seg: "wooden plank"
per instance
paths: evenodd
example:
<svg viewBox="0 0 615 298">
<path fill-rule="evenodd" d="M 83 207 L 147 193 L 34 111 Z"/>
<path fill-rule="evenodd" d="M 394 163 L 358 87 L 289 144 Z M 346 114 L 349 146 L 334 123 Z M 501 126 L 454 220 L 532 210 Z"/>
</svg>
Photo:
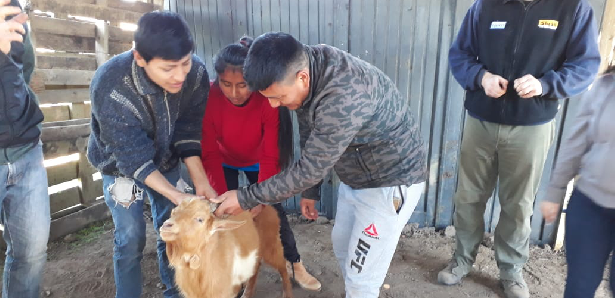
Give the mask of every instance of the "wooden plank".
<svg viewBox="0 0 615 298">
<path fill-rule="evenodd" d="M 37 67 L 41 69 L 62 69 L 85 70 L 96 70 L 96 58 L 92 55 L 77 54 L 43 53 L 37 53 Z"/>
<path fill-rule="evenodd" d="M 252 35 L 256 37 L 266 32 L 264 29 L 264 24 L 263 26 L 264 21 L 262 17 L 262 8 L 261 4 L 262 0 L 252 0 L 252 13 L 252 21 L 254 33 Z"/>
<path fill-rule="evenodd" d="M 49 49 L 56 51 L 62 51 L 72 53 L 93 53 L 95 49 L 94 38 L 74 37 L 62 35 L 46 34 L 37 34 L 35 42 L 38 47 Z"/>
<path fill-rule="evenodd" d="M 400 25 L 401 23 L 401 16 L 403 11 L 402 0 L 391 0 L 388 18 L 388 27 L 386 49 L 386 53 L 382 53 L 385 58 L 385 62 L 382 69 L 394 82 L 398 82 L 398 73 L 400 62 L 399 58 L 400 46 L 403 37 L 401 35 L 402 29 Z M 408 50 L 407 48 L 402 50 Z"/>
<path fill-rule="evenodd" d="M 41 111 L 43 112 L 45 122 L 61 121 L 68 120 L 70 119 L 70 115 L 69 106 L 53 106 L 49 107 L 41 107 Z"/>
<path fill-rule="evenodd" d="M 271 31 L 275 31 L 277 32 L 281 31 L 281 26 L 282 18 L 281 14 L 280 1 L 278 0 L 268 0 L 270 9 L 271 29 Z"/>
<path fill-rule="evenodd" d="M 321 0 L 319 5 L 321 13 L 321 25 L 320 38 L 321 42 L 330 45 L 335 46 L 334 38 L 335 30 L 333 26 L 335 21 L 334 16 L 335 18 L 335 1 Z"/>
<path fill-rule="evenodd" d="M 420 124 L 424 139 L 428 145 L 428 162 L 429 170 L 437 171 L 439 162 L 441 141 L 441 137 L 431 137 L 431 135 L 440 136 L 443 132 L 444 128 L 442 125 L 440 115 L 442 115 L 444 102 L 442 98 L 435 98 L 436 82 L 439 52 L 439 38 L 429 38 L 425 45 L 425 55 L 423 60 L 424 70 L 421 78 L 422 84 L 422 99 L 423 104 L 421 113 L 422 115 Z M 428 1 L 423 3 L 428 6 L 428 36 L 438 36 L 440 31 L 441 5 L 442 1 Z M 434 180 L 428 180 L 429 186 L 426 193 L 426 215 L 430 223 L 430 227 L 434 225 L 437 211 L 437 175 Z M 434 114 L 434 110 L 441 112 Z"/>
<path fill-rule="evenodd" d="M 81 204 L 88 206 L 94 204 L 97 198 L 103 195 L 102 182 L 101 180 L 95 181 L 93 179 L 93 175 L 98 170 L 91 166 L 87 158 L 86 153 L 86 149 L 84 145 L 80 150 L 80 158 L 78 164 L 78 175 L 82 185 L 81 192 Z"/>
<path fill-rule="evenodd" d="M 89 103 L 73 103 L 70 108 L 70 113 L 71 119 L 84 119 L 91 118 L 91 104 Z"/>
<path fill-rule="evenodd" d="M 41 104 L 48 104 L 71 103 L 76 103 L 90 100 L 90 93 L 88 88 L 78 88 L 76 89 L 65 89 L 51 90 L 47 90 L 37 93 L 38 99 Z"/>
<path fill-rule="evenodd" d="M 300 22 L 301 16 L 299 2 L 298 0 L 281 0 L 284 1 L 288 1 L 289 11 L 289 18 L 290 22 L 289 27 L 290 28 L 288 33 L 289 33 L 297 39 L 300 40 Z"/>
<path fill-rule="evenodd" d="M 296 21 L 294 19 L 291 21 L 291 15 L 292 15 L 290 7 L 290 1 L 288 0 L 277 0 L 279 1 L 280 11 L 280 31 L 288 33 L 292 32 L 291 31 L 291 23 Z"/>
<path fill-rule="evenodd" d="M 77 144 L 77 140 L 75 138 L 74 140 L 62 141 L 47 142 L 43 142 L 43 152 L 46 159 L 50 159 L 59 157 L 64 156 L 78 152 Z"/>
<path fill-rule="evenodd" d="M 307 16 L 308 22 L 308 26 L 307 33 L 308 31 L 307 40 L 307 44 L 313 45 L 319 43 L 319 10 L 318 8 L 319 2 L 313 0 L 308 2 L 308 11 Z"/>
<path fill-rule="evenodd" d="M 111 28 L 107 22 L 97 22 L 95 28 L 95 54 L 98 67 L 102 66 L 110 57 L 110 44 Z"/>
<path fill-rule="evenodd" d="M 36 16 L 32 16 L 30 19 L 32 30 L 36 31 L 39 38 L 45 34 L 63 35 L 77 37 L 94 38 L 95 34 L 95 25 L 91 23 L 53 18 Z"/>
<path fill-rule="evenodd" d="M 52 85 L 75 86 L 89 86 L 95 71 L 77 70 L 53 69 L 38 69 L 33 73 L 41 75 L 43 80 L 46 85 Z"/>
<path fill-rule="evenodd" d="M 219 38 L 221 43 L 220 48 L 221 49 L 235 42 L 240 38 L 233 35 L 232 7 L 229 0 L 218 0 L 218 26 Z"/>
<path fill-rule="evenodd" d="M 178 11 L 184 18 L 187 24 L 193 38 L 193 40 L 197 40 L 196 39 L 195 35 L 199 33 L 195 32 L 194 23 L 194 12 L 193 1 L 191 0 L 182 0 L 182 2 L 180 6 L 184 8 Z"/>
<path fill-rule="evenodd" d="M 334 45 L 339 48 L 348 52 L 349 48 L 349 36 L 350 4 L 350 0 L 339 0 L 335 2 L 335 12 L 334 41 Z"/>
<path fill-rule="evenodd" d="M 376 4 L 375 11 L 376 19 L 374 27 L 374 33 L 373 56 L 372 64 L 379 68 L 380 70 L 385 71 L 386 58 L 386 49 L 388 41 L 388 21 L 389 16 L 388 14 L 389 6 L 393 5 L 390 0 L 386 2 L 377 2 Z M 398 9 L 394 5 L 394 9 Z"/>
<path fill-rule="evenodd" d="M 112 25 L 116 25 L 122 22 L 131 23 L 137 23 L 142 14 L 122 9 L 105 7 L 89 3 L 83 3 L 82 1 L 64 0 L 34 0 L 32 3 L 33 8 L 43 11 L 58 11 L 67 13 L 74 16 L 80 16 L 109 21 Z"/>
<path fill-rule="evenodd" d="M 89 136 L 90 132 L 90 124 L 83 124 L 81 125 L 61 126 L 49 127 L 45 127 L 42 132 L 41 139 L 43 142 L 58 141 L 70 140 Z"/>
<path fill-rule="evenodd" d="M 606 2 L 606 6 L 604 10 L 604 15 L 602 19 L 603 20 L 601 24 L 599 23 L 601 27 L 600 36 L 600 44 L 599 42 L 601 56 L 602 58 L 600 69 L 601 72 L 605 70 L 613 61 L 613 46 L 615 38 L 615 1 L 611 0 Z"/>
<path fill-rule="evenodd" d="M 448 107 L 451 103 L 450 100 L 459 100 L 458 98 L 450 99 L 448 94 L 449 84 L 456 84 L 456 81 L 450 81 L 450 73 L 448 67 L 448 56 L 441 53 L 447 53 L 451 43 L 456 34 L 454 26 L 455 20 L 455 4 L 451 1 L 443 1 L 442 18 L 440 29 L 440 39 L 438 61 L 437 83 L 438 87 L 436 91 L 435 98 L 443 103 L 438 103 L 436 115 L 441 118 L 434 122 L 434 127 L 438 127 L 440 123 L 442 128 L 440 134 L 442 138 L 438 137 L 440 143 L 439 147 L 438 168 L 432 167 L 429 180 L 437 183 L 436 212 L 435 224 L 436 228 L 442 228 L 453 224 L 453 209 L 454 211 L 453 196 L 454 190 L 447 189 L 448 193 L 443 194 L 443 181 L 454 181 L 457 172 L 452 173 L 447 158 L 450 158 L 450 144 L 449 140 L 445 140 L 449 127 L 445 125 L 445 120 L 450 117 Z M 460 127 L 464 124 L 460 122 L 456 125 Z M 456 106 L 462 110 L 462 106 Z M 459 142 L 453 144 L 459 145 Z M 458 130 L 458 134 L 462 133 Z"/>
<path fill-rule="evenodd" d="M 458 161 L 465 116 L 465 110 L 463 106 L 465 95 L 463 88 L 459 85 L 450 73 L 447 76 L 447 82 L 443 87 L 446 91 L 446 108 L 444 122 L 445 129 L 442 138 L 442 153 L 440 171 L 439 200 L 440 218 L 435 219 L 438 225 L 448 225 L 453 222 L 454 205 L 452 201 L 457 187 L 457 183 Z M 443 45 L 443 50 L 448 50 L 447 46 L 451 44 L 459 29 L 462 21 L 473 0 L 461 0 L 456 3 L 451 4 L 450 11 L 454 16 L 452 23 L 451 32 L 448 32 L 446 36 L 442 35 Z M 448 69 L 448 62 L 446 66 Z"/>
<path fill-rule="evenodd" d="M 270 32 L 272 31 L 272 26 L 271 5 L 270 0 L 260 0 L 261 7 L 262 29 L 263 33 Z"/>
<path fill-rule="evenodd" d="M 106 0 L 108 7 L 126 10 L 142 14 L 153 11 L 160 8 L 155 6 L 154 4 L 137 1 L 112 0 Z"/>
<path fill-rule="evenodd" d="M 133 44 L 131 43 L 122 43 L 113 41 L 109 41 L 109 55 L 111 56 L 123 53 L 133 48 Z"/>
<path fill-rule="evenodd" d="M 50 240 L 55 240 L 72 233 L 76 232 L 90 224 L 99 221 L 104 220 L 111 217 L 110 211 L 104 201 L 100 200 L 92 206 L 63 217 L 53 220 L 52 219 L 50 230 Z"/>
<path fill-rule="evenodd" d="M 132 43 L 134 39 L 134 32 L 129 31 L 121 29 L 121 28 L 113 26 L 109 26 L 109 39 L 114 41 L 118 41 L 124 43 Z"/>
<path fill-rule="evenodd" d="M 63 191 L 56 193 L 50 195 L 50 210 L 52 214 L 67 208 L 80 204 L 80 194 L 79 187 L 74 187 Z"/>
<path fill-rule="evenodd" d="M 246 35 L 249 35 L 248 29 L 248 25 L 247 8 L 246 0 L 236 0 L 232 1 L 234 6 L 233 9 L 233 26 L 234 36 L 239 37 Z"/>
<path fill-rule="evenodd" d="M 294 20 L 299 22 L 299 35 L 295 37 L 303 43 L 308 44 L 310 43 L 309 36 L 309 30 L 310 32 L 309 23 L 309 0 L 298 0 L 299 4 L 299 13 L 298 18 Z"/>
<path fill-rule="evenodd" d="M 50 186 L 56 185 L 61 183 L 73 180 L 78 178 L 78 161 L 74 161 L 63 164 L 46 168 L 47 172 L 48 184 Z"/>
<path fill-rule="evenodd" d="M 202 28 L 202 19 L 203 21 L 201 10 L 201 0 L 188 0 L 192 1 L 192 5 L 193 9 L 192 13 L 193 17 L 193 23 L 189 25 L 195 34 L 193 35 L 195 46 L 194 52 L 200 57 L 203 57 L 204 61 L 208 62 L 206 56 L 206 49 L 203 44 L 203 36 L 201 32 Z"/>
<path fill-rule="evenodd" d="M 43 123 L 42 126 L 43 128 L 50 127 L 64 126 L 75 125 L 89 124 L 90 123 L 90 119 L 73 119 L 75 120 L 60 121 Z"/>
</svg>

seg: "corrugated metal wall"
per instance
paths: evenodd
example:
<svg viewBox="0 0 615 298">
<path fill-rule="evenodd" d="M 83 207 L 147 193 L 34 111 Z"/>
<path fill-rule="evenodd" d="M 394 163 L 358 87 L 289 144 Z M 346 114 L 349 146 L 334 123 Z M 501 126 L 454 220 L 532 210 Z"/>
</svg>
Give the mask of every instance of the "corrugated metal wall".
<svg viewBox="0 0 615 298">
<path fill-rule="evenodd" d="M 452 224 L 453 206 L 452 197 L 456 187 L 457 161 L 465 113 L 463 107 L 464 91 L 449 73 L 447 57 L 449 47 L 457 32 L 461 22 L 473 0 L 234 0 L 165 0 L 165 8 L 184 15 L 196 38 L 197 54 L 208 63 L 208 69 L 212 75 L 212 58 L 222 47 L 237 40 L 244 35 L 256 36 L 269 31 L 283 31 L 293 35 L 306 44 L 326 43 L 345 50 L 379 67 L 393 79 L 402 93 L 406 95 L 420 124 L 422 136 L 429 144 L 429 178 L 427 191 L 417 207 L 411 221 L 426 226 L 444 227 Z M 549 242 L 556 227 L 552 225 L 545 225 L 536 204 L 535 215 L 532 221 L 532 241 L 541 243 Z M 321 212 L 333 217 L 335 213 L 336 191 L 336 180 L 327 179 L 322 188 Z M 488 231 L 492 231 L 497 224 L 500 210 L 498 201 L 491 199 L 488 205 L 485 219 Z M 537 201 L 543 197 L 555 153 L 559 143 L 559 137 L 556 145 L 552 148 L 545 170 Z M 557 121 L 564 130 L 569 126 L 565 121 L 567 114 L 574 113 L 575 105 L 562 102 L 562 108 Z M 606 0 L 592 0 L 596 15 L 601 18 Z M 287 201 L 288 209 L 297 210 L 297 198 Z"/>
</svg>

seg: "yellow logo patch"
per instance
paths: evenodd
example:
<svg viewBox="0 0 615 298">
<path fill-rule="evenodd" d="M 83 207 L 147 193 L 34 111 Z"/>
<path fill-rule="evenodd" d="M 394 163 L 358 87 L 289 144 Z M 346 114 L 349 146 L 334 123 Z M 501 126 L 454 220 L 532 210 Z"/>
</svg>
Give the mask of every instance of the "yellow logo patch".
<svg viewBox="0 0 615 298">
<path fill-rule="evenodd" d="M 539 20 L 539 22 L 538 27 L 540 28 L 547 29 L 556 30 L 558 26 L 558 21 L 556 20 Z"/>
</svg>

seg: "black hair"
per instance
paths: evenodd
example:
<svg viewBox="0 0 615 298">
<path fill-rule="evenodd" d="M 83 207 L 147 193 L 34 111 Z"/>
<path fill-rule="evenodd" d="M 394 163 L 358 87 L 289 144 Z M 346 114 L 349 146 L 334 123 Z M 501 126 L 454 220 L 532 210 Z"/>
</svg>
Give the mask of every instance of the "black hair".
<svg viewBox="0 0 615 298">
<path fill-rule="evenodd" d="M 155 11 L 144 14 L 138 21 L 138 28 L 134 35 L 135 47 L 136 51 L 148 62 L 155 58 L 167 60 L 179 60 L 192 52 L 194 48 L 194 41 L 188 26 L 184 19 L 177 13 L 166 11 Z"/>
<path fill-rule="evenodd" d="M 305 52 L 303 44 L 297 40 L 291 35 L 280 32 L 270 32 L 262 35 L 255 39 L 249 51 L 244 66 L 244 77 L 251 90 L 264 90 L 274 83 L 284 81 L 290 73 L 295 73 L 308 66 L 307 56 Z"/>
<path fill-rule="evenodd" d="M 610 64 L 604 72 L 604 74 L 613 73 L 615 73 L 615 64 L 611 65 Z"/>
<path fill-rule="evenodd" d="M 214 69 L 218 75 L 224 73 L 229 66 L 237 69 L 243 72 L 244 63 L 253 42 L 251 37 L 244 36 L 236 43 L 228 45 L 217 53 L 214 59 Z M 278 144 L 279 154 L 279 163 L 281 170 L 286 168 L 294 161 L 294 151 L 293 126 L 290 111 L 287 107 L 278 107 L 279 119 Z M 245 78 L 245 71 L 244 74 L 244 80 Z"/>
<path fill-rule="evenodd" d="M 244 36 L 236 43 L 228 45 L 217 53 L 214 59 L 214 68 L 217 74 L 223 74 L 228 67 L 233 67 L 242 70 L 245 61 L 248 54 L 248 51 L 251 46 L 253 42 L 252 37 Z"/>
</svg>

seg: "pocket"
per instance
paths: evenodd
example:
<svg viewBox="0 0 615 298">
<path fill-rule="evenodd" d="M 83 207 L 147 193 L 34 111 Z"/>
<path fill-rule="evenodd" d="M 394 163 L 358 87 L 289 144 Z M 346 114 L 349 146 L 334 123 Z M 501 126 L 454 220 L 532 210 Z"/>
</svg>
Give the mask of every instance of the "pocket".
<svg viewBox="0 0 615 298">
<path fill-rule="evenodd" d="M 404 205 L 405 205 L 406 201 L 402 191 L 401 186 L 396 186 L 398 187 L 394 187 L 394 189 L 392 193 L 392 201 L 393 209 L 396 214 L 399 214 Z"/>
</svg>

